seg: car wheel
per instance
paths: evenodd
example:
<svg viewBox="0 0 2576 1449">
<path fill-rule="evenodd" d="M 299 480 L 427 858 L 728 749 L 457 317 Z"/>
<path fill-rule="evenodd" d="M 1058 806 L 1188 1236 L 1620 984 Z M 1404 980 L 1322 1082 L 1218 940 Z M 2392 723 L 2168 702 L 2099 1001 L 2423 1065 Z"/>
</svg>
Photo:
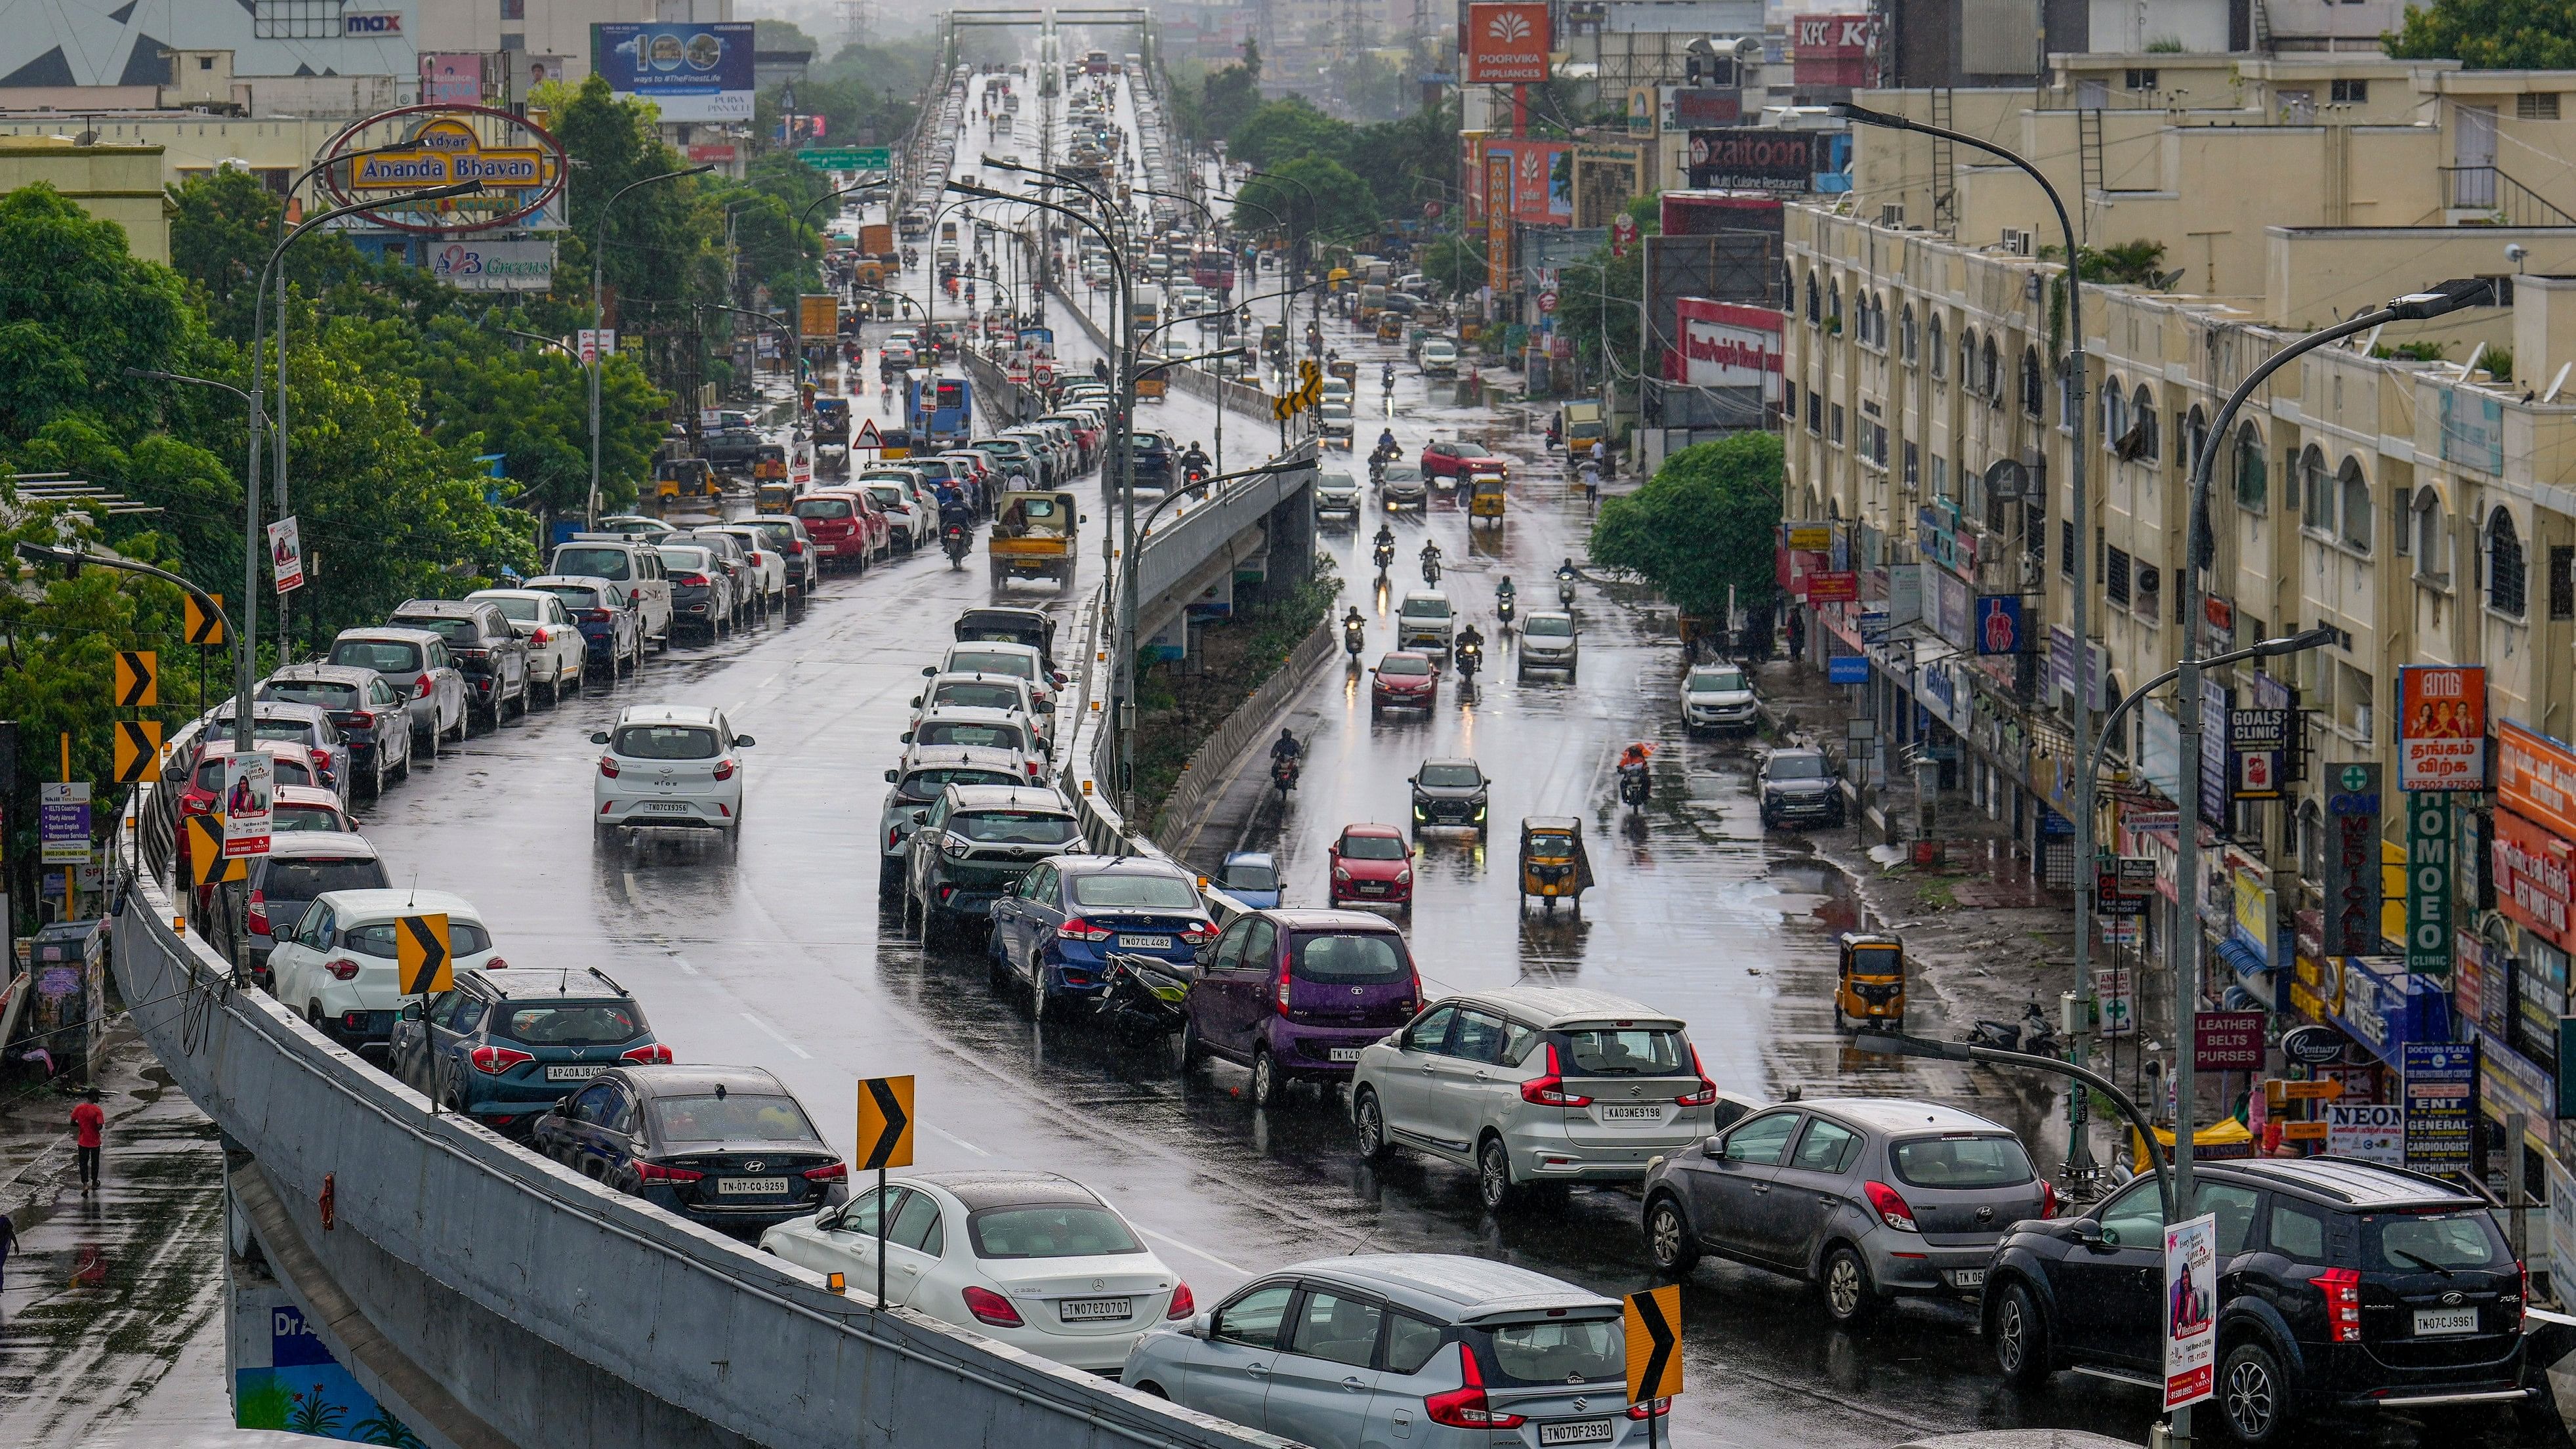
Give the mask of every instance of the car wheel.
<svg viewBox="0 0 2576 1449">
<path fill-rule="evenodd" d="M 2020 1388 L 2036 1387 L 2049 1376 L 2050 1364 L 2046 1320 L 2027 1286 L 2016 1282 L 2009 1286 L 1998 1303 L 1990 1325 L 1991 1344 L 1999 1372 L 2006 1381 Z"/>
<path fill-rule="evenodd" d="M 1883 1301 L 1872 1286 L 1866 1266 L 1855 1249 L 1847 1245 L 1838 1245 L 1828 1253 L 1823 1269 L 1821 1282 L 1828 1312 L 1839 1326 L 1857 1327 L 1873 1317 Z"/>
<path fill-rule="evenodd" d="M 1519 1195 L 1517 1187 L 1512 1180 L 1508 1151 L 1499 1136 L 1488 1135 L 1479 1146 L 1477 1157 L 1477 1184 L 1480 1201 L 1488 1212 L 1498 1213 L 1513 1205 Z"/>
<path fill-rule="evenodd" d="M 2239 1342 L 2225 1357 L 2218 1378 L 2218 1398 L 2229 1432 L 2244 1446 L 2265 1446 L 2275 1441 L 2280 1435 L 2282 1413 L 2287 1407 L 2280 1368 L 2270 1351 L 2258 1341 Z"/>
<path fill-rule="evenodd" d="M 1033 1022 L 1045 1022 L 1050 1013 L 1050 1000 L 1046 989 L 1045 970 L 1042 960 L 1032 958 L 1030 976 L 1030 1015 Z"/>
<path fill-rule="evenodd" d="M 1185 1017 L 1180 1034 L 1180 1069 L 1185 1074 L 1193 1073 L 1207 1061 L 1207 1053 L 1199 1035 L 1194 1018 Z"/>
<path fill-rule="evenodd" d="M 415 742 L 406 738 L 406 747 L 403 760 L 393 773 L 393 778 L 397 781 L 405 781 L 409 780 L 413 759 Z"/>
<path fill-rule="evenodd" d="M 1384 1160 L 1389 1148 L 1379 1098 L 1373 1089 L 1361 1088 L 1354 1103 L 1353 1112 L 1357 1150 L 1363 1161 L 1376 1162 Z"/>
<path fill-rule="evenodd" d="M 1287 1083 L 1270 1050 L 1265 1046 L 1256 1046 L 1251 1066 L 1251 1100 L 1256 1107 L 1265 1109 L 1278 1106 L 1284 1096 Z"/>
<path fill-rule="evenodd" d="M 1687 1218 L 1676 1200 L 1667 1194 L 1657 1196 L 1648 1206 L 1645 1216 L 1645 1229 L 1651 1255 L 1659 1270 L 1672 1275 L 1688 1274 L 1699 1258 L 1699 1247 Z"/>
</svg>

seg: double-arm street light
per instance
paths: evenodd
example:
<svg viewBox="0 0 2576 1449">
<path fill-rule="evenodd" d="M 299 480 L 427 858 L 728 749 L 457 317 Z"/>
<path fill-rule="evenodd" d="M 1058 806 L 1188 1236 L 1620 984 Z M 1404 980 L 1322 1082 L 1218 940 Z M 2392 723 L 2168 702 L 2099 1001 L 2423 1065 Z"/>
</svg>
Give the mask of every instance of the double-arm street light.
<svg viewBox="0 0 2576 1449">
<path fill-rule="evenodd" d="M 642 187 L 716 170 L 715 162 L 649 176 L 630 182 L 611 195 L 601 209 L 594 243 L 592 358 L 589 368 L 590 471 L 585 524 L 595 528 L 600 504 L 601 442 L 601 393 L 606 351 L 599 343 L 604 314 L 604 256 L 609 227 L 618 201 Z"/>
</svg>

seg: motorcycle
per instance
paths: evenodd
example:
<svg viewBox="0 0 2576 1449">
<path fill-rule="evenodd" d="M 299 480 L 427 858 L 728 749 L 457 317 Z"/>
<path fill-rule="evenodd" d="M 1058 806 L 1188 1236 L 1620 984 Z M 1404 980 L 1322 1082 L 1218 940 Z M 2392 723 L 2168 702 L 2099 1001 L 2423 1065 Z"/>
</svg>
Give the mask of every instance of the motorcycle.
<svg viewBox="0 0 2576 1449">
<path fill-rule="evenodd" d="M 1376 567 L 1382 578 L 1390 569 L 1394 553 L 1393 545 L 1389 543 L 1380 543 L 1375 546 L 1373 557 Z"/>
<path fill-rule="evenodd" d="M 1184 488 L 1194 489 L 1205 482 L 1211 475 L 1210 469 L 1202 466 L 1192 466 L 1185 469 L 1183 475 Z"/>
<path fill-rule="evenodd" d="M 1426 586 L 1436 588 L 1438 584 L 1441 570 L 1439 554 L 1432 553 L 1422 556 L 1422 572 Z"/>
<path fill-rule="evenodd" d="M 2017 1024 L 1979 1018 L 1971 1030 L 1961 1035 L 1958 1040 L 1973 1045 L 2032 1055 L 2056 1057 L 2060 1050 L 2053 1025 L 2034 999 L 2026 1004 L 2025 1011 Z"/>
<path fill-rule="evenodd" d="M 1507 633 L 1512 624 L 1516 613 L 1516 594 L 1497 594 L 1496 607 L 1501 626 Z"/>
<path fill-rule="evenodd" d="M 1136 1035 L 1162 1037 L 1180 1028 L 1186 1016 L 1185 999 L 1198 973 L 1193 965 L 1115 951 L 1109 955 L 1104 988 L 1094 1007 L 1104 1023 Z"/>
<path fill-rule="evenodd" d="M 1621 766 L 1619 771 L 1618 794 L 1622 803 L 1632 808 L 1642 808 L 1649 800 L 1651 788 L 1647 765 L 1642 762 Z"/>
<path fill-rule="evenodd" d="M 964 526 L 952 524 L 944 530 L 942 542 L 943 550 L 951 564 L 952 571 L 961 570 L 971 542 Z"/>
<path fill-rule="evenodd" d="M 1475 642 L 1466 642 L 1459 645 L 1457 662 L 1461 677 L 1462 684 L 1471 688 L 1481 663 L 1482 645 Z"/>
<path fill-rule="evenodd" d="M 1296 786 L 1299 773 L 1299 765 L 1297 757 L 1289 755 L 1274 756 L 1271 772 L 1274 787 L 1283 804 L 1287 793 Z"/>
<path fill-rule="evenodd" d="M 1360 658 L 1364 643 L 1364 626 L 1357 622 L 1346 622 L 1344 626 L 1344 641 L 1346 650 L 1352 661 L 1356 664 Z"/>
</svg>

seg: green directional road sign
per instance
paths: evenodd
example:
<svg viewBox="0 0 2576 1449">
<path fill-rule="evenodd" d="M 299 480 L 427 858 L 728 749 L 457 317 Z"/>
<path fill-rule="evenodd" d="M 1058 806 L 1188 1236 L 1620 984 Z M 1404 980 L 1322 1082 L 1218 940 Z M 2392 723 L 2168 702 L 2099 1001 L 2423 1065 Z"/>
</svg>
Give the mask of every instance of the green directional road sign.
<svg viewBox="0 0 2576 1449">
<path fill-rule="evenodd" d="M 822 170 L 854 172 L 890 170 L 890 147 L 868 147 L 864 148 L 808 148 L 795 153 L 807 164 Z"/>
</svg>

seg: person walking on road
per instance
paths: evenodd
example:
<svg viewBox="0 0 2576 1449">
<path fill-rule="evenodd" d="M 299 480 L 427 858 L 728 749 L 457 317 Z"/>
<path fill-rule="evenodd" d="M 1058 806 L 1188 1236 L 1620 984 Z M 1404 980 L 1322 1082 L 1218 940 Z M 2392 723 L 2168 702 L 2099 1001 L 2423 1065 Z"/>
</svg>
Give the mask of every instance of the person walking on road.
<svg viewBox="0 0 2576 1449">
<path fill-rule="evenodd" d="M 76 1153 L 82 1190 L 86 1192 L 94 1191 L 99 1186 L 104 1118 L 97 1089 L 91 1088 L 84 1092 L 82 1101 L 71 1112 L 71 1122 L 76 1134 Z"/>
</svg>

